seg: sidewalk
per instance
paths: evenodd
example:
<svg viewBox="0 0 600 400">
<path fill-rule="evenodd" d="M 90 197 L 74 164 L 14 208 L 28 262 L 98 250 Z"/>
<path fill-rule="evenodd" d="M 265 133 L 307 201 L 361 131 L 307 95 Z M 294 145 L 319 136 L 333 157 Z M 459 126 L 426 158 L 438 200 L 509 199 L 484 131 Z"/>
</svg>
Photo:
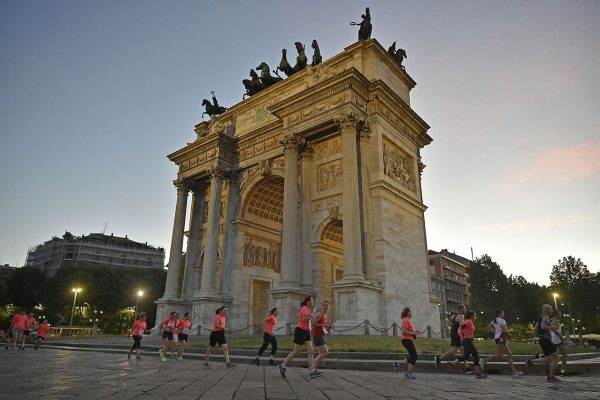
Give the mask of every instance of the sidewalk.
<svg viewBox="0 0 600 400">
<path fill-rule="evenodd" d="M 352 352 L 336 352 L 332 351 L 326 360 L 325 365 L 327 369 L 334 369 L 387 372 L 392 370 L 392 361 L 406 358 L 406 353 Z M 89 351 L 119 354 L 125 353 L 131 348 L 132 340 L 125 337 L 98 337 L 81 339 L 75 338 L 62 338 L 49 341 L 44 345 L 69 350 Z M 569 354 L 568 371 L 573 374 L 587 376 L 600 376 L 600 353 Z M 422 371 L 459 375 L 464 373 L 461 368 L 450 369 L 445 361 L 438 369 L 435 363 L 433 354 L 419 354 L 418 369 Z M 161 338 L 157 336 L 145 336 L 142 342 L 142 354 L 146 357 L 158 357 L 158 350 L 162 343 Z M 256 350 L 235 348 L 230 350 L 231 359 L 235 362 L 241 364 L 250 364 L 256 355 Z M 546 371 L 542 365 L 527 369 L 525 360 L 531 356 L 519 356 L 514 356 L 516 368 L 531 375 L 545 375 Z M 504 361 L 486 363 L 486 371 L 491 375 L 509 374 L 508 364 Z M 201 360 L 204 356 L 205 348 L 189 347 L 186 351 L 185 357 L 194 360 Z M 293 366 L 302 367 L 308 367 L 305 353 L 294 359 Z M 287 355 L 287 351 L 278 351 L 276 359 L 279 363 Z M 211 357 L 216 360 L 222 360 L 222 353 L 218 348 Z M 207 338 L 203 337 L 191 339 L 196 343 L 206 342 Z M 266 364 L 268 352 L 263 355 L 262 361 Z"/>
<path fill-rule="evenodd" d="M 322 378 L 310 379 L 307 369 L 288 367 L 285 381 L 280 375 L 276 367 L 269 366 L 259 367 L 242 363 L 229 370 L 219 361 L 212 362 L 213 369 L 205 369 L 200 361 L 193 359 L 159 361 L 157 357 L 143 357 L 140 361 L 127 360 L 125 352 L 115 354 L 93 351 L 71 351 L 48 346 L 34 352 L 30 347 L 13 355 L 0 348 L 0 374 L 2 378 L 0 396 L 3 400 L 78 399 L 211 400 L 276 400 L 336 400 L 443 399 L 539 399 L 543 398 L 600 399 L 600 380 L 595 377 L 579 376 L 564 378 L 562 382 L 548 384 L 542 376 L 527 376 L 516 378 L 505 376 L 490 376 L 484 381 L 468 375 L 454 375 L 423 373 L 417 365 L 416 380 L 406 380 L 402 373 L 324 369 Z"/>
</svg>

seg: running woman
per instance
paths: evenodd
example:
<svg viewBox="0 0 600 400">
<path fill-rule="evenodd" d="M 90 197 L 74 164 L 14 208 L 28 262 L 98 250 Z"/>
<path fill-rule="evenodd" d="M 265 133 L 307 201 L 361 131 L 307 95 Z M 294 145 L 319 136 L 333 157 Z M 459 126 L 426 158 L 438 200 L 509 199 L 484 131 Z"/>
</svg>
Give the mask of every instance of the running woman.
<svg viewBox="0 0 600 400">
<path fill-rule="evenodd" d="M 225 336 L 227 332 L 226 325 L 227 307 L 223 306 L 215 311 L 216 316 L 213 320 L 213 326 L 209 341 L 209 346 L 206 352 L 204 366 L 207 368 L 211 368 L 209 361 L 212 350 L 217 344 L 222 347 L 227 369 L 228 368 L 236 367 L 236 364 L 230 362 L 228 351 L 228 347 Z"/>
<path fill-rule="evenodd" d="M 27 339 L 33 331 L 36 325 L 36 320 L 34 316 L 33 312 L 29 312 L 27 316 L 26 328 L 25 330 L 24 328 L 22 341 L 20 346 L 20 350 L 25 350 L 25 347 Z"/>
<path fill-rule="evenodd" d="M 189 312 L 185 312 L 183 320 L 179 320 L 177 325 L 178 331 L 177 337 L 178 335 L 179 346 L 177 354 L 177 360 L 182 360 L 183 354 L 188 340 L 188 336 L 191 332 L 191 328 L 192 324 L 190 314 Z"/>
<path fill-rule="evenodd" d="M 139 353 L 141 345 L 141 341 L 146 330 L 147 330 L 146 313 L 142 311 L 139 316 L 139 319 L 135 321 L 132 327 L 132 334 L 134 342 L 128 354 L 128 358 L 129 360 L 134 351 L 136 354 L 136 359 L 139 360 L 141 359 Z"/>
<path fill-rule="evenodd" d="M 527 363 L 528 367 L 532 367 L 534 363 L 541 363 L 550 364 L 549 373 L 547 377 L 547 382 L 560 382 L 561 380 L 556 377 L 555 373 L 558 366 L 558 355 L 556 346 L 551 339 L 551 331 L 552 327 L 550 323 L 550 319 L 553 309 L 549 304 L 545 304 L 542 309 L 542 313 L 534 327 L 534 330 L 537 331 L 539 339 L 538 343 L 542 349 L 545 358 L 534 359 L 536 360 L 527 359 Z"/>
<path fill-rule="evenodd" d="M 464 314 L 466 310 L 466 306 L 460 303 L 457 308 L 457 313 L 452 314 L 448 321 L 450 324 L 450 334 L 451 344 L 450 342 L 451 349 L 446 352 L 440 356 L 435 356 L 436 367 L 439 367 L 442 361 L 444 361 L 453 356 L 457 354 L 462 354 L 462 345 L 461 338 L 458 332 L 461 325 L 464 324 Z M 467 369 L 467 361 L 464 364 L 465 369 Z"/>
<path fill-rule="evenodd" d="M 13 318 L 10 325 L 9 330 L 12 330 L 13 339 L 12 344 L 12 353 L 15 354 L 15 350 L 18 342 L 20 344 L 23 339 L 23 332 L 27 329 L 28 325 L 28 317 L 24 310 L 20 310 Z"/>
<path fill-rule="evenodd" d="M 38 350 L 39 346 L 45 339 L 45 337 L 50 325 L 48 324 L 46 319 L 44 318 L 38 327 L 37 336 L 36 342 L 34 346 L 34 350 Z"/>
<path fill-rule="evenodd" d="M 263 343 L 258 352 L 256 357 L 252 362 L 258 366 L 259 366 L 260 362 L 259 358 L 270 344 L 271 346 L 271 352 L 269 362 L 269 364 L 274 365 L 275 363 L 274 356 L 277 350 L 277 341 L 275 336 L 273 333 L 273 329 L 276 324 L 277 320 L 278 312 L 279 314 L 278 308 L 273 308 L 263 322 Z"/>
<path fill-rule="evenodd" d="M 159 351 L 161 361 L 166 361 L 166 354 L 171 350 L 172 352 L 173 342 L 173 336 L 176 330 L 177 322 L 177 312 L 172 311 L 169 317 L 162 322 L 161 326 L 163 330 L 162 334 L 162 338 L 164 343 L 163 347 Z"/>
<path fill-rule="evenodd" d="M 332 328 L 332 324 L 329 323 L 328 316 L 328 311 L 330 306 L 329 301 L 323 301 L 321 310 L 312 320 L 312 332 L 314 345 L 319 349 L 319 353 L 314 362 L 315 370 L 319 367 L 324 359 L 329 355 L 328 348 L 324 336 L 327 332 L 327 330 Z"/>
<path fill-rule="evenodd" d="M 401 314 L 401 342 L 408 352 L 409 356 L 403 360 L 393 362 L 394 372 L 399 373 L 401 364 L 407 364 L 408 366 L 405 375 L 405 379 L 416 379 L 413 373 L 417 358 L 417 353 L 414 342 L 418 333 L 415 329 L 411 321 L 412 313 L 409 307 L 405 307 Z"/>
<path fill-rule="evenodd" d="M 286 376 L 286 368 L 301 351 L 302 347 L 306 347 L 309 369 L 311 378 L 316 378 L 322 376 L 322 373 L 314 368 L 314 361 L 313 357 L 314 351 L 310 333 L 309 324 L 312 318 L 313 296 L 307 296 L 301 303 L 301 308 L 297 314 L 298 322 L 294 332 L 294 349 L 278 367 L 281 375 L 285 380 Z"/>
<path fill-rule="evenodd" d="M 560 375 L 569 376 L 566 370 L 567 366 L 567 349 L 562 340 L 562 332 L 560 319 L 561 315 L 559 311 L 555 309 L 551 317 L 550 324 L 552 329 L 550 330 L 552 343 L 553 343 L 557 346 L 557 350 L 561 358 L 561 362 Z"/>
<path fill-rule="evenodd" d="M 463 352 L 463 356 L 453 362 L 453 366 L 461 362 L 468 361 L 471 356 L 473 356 L 473 363 L 475 367 L 476 378 L 487 378 L 487 375 L 483 373 L 483 360 L 481 360 L 481 366 L 478 352 L 474 343 L 474 334 L 475 328 L 474 324 L 477 317 L 475 312 L 471 311 L 466 311 L 464 317 L 465 318 L 464 323 L 459 329 L 459 333 L 462 338 Z"/>
<path fill-rule="evenodd" d="M 507 329 L 505 318 L 505 314 L 503 310 L 497 309 L 494 314 L 494 320 L 487 327 L 494 332 L 494 336 L 497 347 L 495 354 L 485 359 L 486 364 L 494 359 L 499 358 L 506 354 L 507 358 L 507 361 L 513 377 L 521 376 L 524 374 L 515 369 L 513 360 L 512 353 L 508 346 L 507 341 L 508 336 L 512 329 Z"/>
</svg>

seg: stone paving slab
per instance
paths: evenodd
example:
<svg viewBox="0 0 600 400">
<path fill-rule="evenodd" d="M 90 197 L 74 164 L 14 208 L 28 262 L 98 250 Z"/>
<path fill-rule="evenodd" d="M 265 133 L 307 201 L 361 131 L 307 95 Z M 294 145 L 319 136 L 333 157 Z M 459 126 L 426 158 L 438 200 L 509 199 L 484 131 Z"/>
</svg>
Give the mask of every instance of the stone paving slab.
<svg viewBox="0 0 600 400">
<path fill-rule="evenodd" d="M 559 383 L 547 383 L 544 377 L 528 375 L 520 378 L 505 376 L 491 376 L 484 381 L 468 375 L 450 375 L 416 372 L 417 380 L 405 380 L 402 374 L 372 371 L 325 370 L 322 378 L 310 379 L 306 368 L 288 368 L 286 380 L 282 379 L 276 367 L 268 366 L 239 365 L 232 369 L 226 369 L 223 363 L 215 360 L 212 369 L 205 369 L 201 361 L 196 359 L 159 361 L 157 357 L 144 357 L 141 361 L 127 360 L 126 355 L 98 352 L 85 352 L 43 347 L 38 352 L 30 349 L 13 354 L 0 350 L 0 400 L 57 399 L 167 399 L 171 400 L 204 399 L 222 400 L 237 399 L 260 400 L 265 399 L 321 399 L 325 400 L 344 399 L 378 400 L 383 399 L 468 399 L 533 398 L 600 399 L 600 380 L 595 377 L 566 377 Z"/>
</svg>

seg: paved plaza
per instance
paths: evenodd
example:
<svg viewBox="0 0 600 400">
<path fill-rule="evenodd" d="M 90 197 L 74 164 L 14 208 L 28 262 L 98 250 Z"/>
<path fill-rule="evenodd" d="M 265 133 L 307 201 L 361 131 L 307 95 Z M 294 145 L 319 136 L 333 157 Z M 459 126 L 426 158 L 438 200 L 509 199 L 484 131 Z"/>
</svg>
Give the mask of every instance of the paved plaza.
<svg viewBox="0 0 600 400">
<path fill-rule="evenodd" d="M 47 348 L 36 351 L 29 348 L 16 354 L 2 351 L 0 365 L 0 398 L 4 400 L 15 399 L 21 400 L 46 398 L 53 399 L 167 399 L 171 400 L 204 399 L 370 399 L 415 399 L 434 398 L 438 399 L 507 398 L 523 398 L 600 399 L 600 380 L 595 376 L 566 377 L 562 383 L 548 384 L 543 376 L 527 376 L 520 378 L 505 376 L 490 376 L 486 381 L 464 375 L 417 373 L 417 380 L 406 381 L 402 374 L 379 372 L 332 370 L 325 369 L 323 377 L 311 380 L 305 368 L 288 368 L 286 380 L 282 379 L 276 367 L 241 364 L 229 370 L 217 359 L 212 370 L 205 369 L 200 361 L 195 359 L 162 362 L 154 355 L 147 354 L 139 361 L 127 360 L 126 353 L 120 354 Z"/>
</svg>

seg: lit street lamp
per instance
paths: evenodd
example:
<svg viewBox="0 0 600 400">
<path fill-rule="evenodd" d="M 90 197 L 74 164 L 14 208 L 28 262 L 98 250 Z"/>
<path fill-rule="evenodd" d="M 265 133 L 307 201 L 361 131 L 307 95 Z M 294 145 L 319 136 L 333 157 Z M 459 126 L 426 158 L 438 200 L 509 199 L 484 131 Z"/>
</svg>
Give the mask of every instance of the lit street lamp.
<svg viewBox="0 0 600 400">
<path fill-rule="evenodd" d="M 556 293 L 553 293 L 554 300 L 555 306 L 555 310 L 558 310 L 557 301 L 556 299 L 558 299 L 556 298 L 560 296 Z"/>
<path fill-rule="evenodd" d="M 83 289 L 79 288 L 75 288 L 71 290 L 74 292 L 74 297 L 71 315 L 70 320 L 70 336 L 72 336 L 72 331 L 73 319 L 76 301 L 77 295 Z"/>
<path fill-rule="evenodd" d="M 141 290 L 140 289 L 137 293 L 136 306 L 135 305 L 134 319 L 135 321 L 135 317 L 136 319 L 139 304 L 139 300 L 142 295 L 143 297 L 144 292 Z"/>
</svg>

